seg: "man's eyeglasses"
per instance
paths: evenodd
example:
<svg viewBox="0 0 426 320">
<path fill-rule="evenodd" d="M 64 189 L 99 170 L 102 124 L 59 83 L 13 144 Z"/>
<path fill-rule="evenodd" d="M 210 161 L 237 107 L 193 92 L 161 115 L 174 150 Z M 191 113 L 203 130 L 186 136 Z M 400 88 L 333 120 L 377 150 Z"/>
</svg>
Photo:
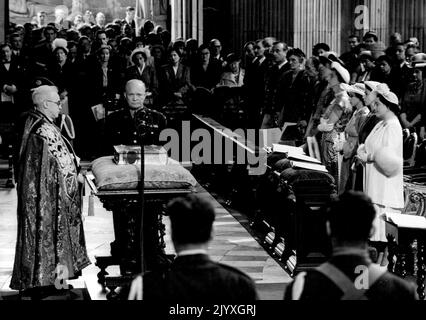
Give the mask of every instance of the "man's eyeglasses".
<svg viewBox="0 0 426 320">
<path fill-rule="evenodd" d="M 47 100 L 45 101 L 51 102 L 55 104 L 59 107 L 60 107 L 62 103 L 59 99 L 59 101 Z"/>
</svg>

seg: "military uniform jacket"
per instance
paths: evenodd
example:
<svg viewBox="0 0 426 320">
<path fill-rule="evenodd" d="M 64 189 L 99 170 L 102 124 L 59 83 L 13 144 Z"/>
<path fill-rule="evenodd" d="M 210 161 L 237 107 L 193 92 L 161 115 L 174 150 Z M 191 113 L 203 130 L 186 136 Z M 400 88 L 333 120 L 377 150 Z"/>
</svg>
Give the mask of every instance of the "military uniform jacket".
<svg viewBox="0 0 426 320">
<path fill-rule="evenodd" d="M 138 145 L 142 142 L 145 145 L 160 145 L 159 137 L 161 132 L 166 126 L 166 119 L 162 113 L 144 107 L 144 108 L 135 114 L 136 120 L 132 117 L 128 108 L 119 110 L 109 115 L 106 121 L 106 130 L 107 142 L 109 145 L 107 151 L 111 154 L 113 151 L 113 146 L 122 144 L 125 145 Z M 141 133 L 143 141 L 139 140 L 139 133 Z"/>
</svg>

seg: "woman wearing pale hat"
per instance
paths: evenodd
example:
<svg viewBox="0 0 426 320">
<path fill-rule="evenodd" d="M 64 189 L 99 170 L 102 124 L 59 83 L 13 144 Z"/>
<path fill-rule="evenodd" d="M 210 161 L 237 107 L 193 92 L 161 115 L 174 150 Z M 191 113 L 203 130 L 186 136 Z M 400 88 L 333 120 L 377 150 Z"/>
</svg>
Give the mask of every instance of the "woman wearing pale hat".
<svg viewBox="0 0 426 320">
<path fill-rule="evenodd" d="M 350 176 L 351 168 L 354 158 L 357 152 L 358 144 L 358 138 L 359 130 L 370 112 L 369 108 L 364 104 L 365 90 L 365 85 L 358 83 L 351 86 L 347 85 L 343 85 L 350 98 L 350 102 L 354 111 L 352 116 L 345 129 L 345 141 L 343 145 L 343 158 L 341 167 L 340 182 L 339 190 L 341 194 L 351 187 L 347 185 Z"/>
<path fill-rule="evenodd" d="M 345 127 L 350 118 L 352 109 L 348 95 L 341 85 L 344 83 L 348 84 L 350 80 L 350 73 L 338 62 L 332 62 L 330 66 L 331 73 L 328 81 L 329 83 L 329 88 L 333 90 L 335 97 L 328 107 L 326 109 L 320 120 L 320 124 L 318 126 L 318 130 L 322 132 L 321 149 L 323 162 L 330 174 L 334 177 L 336 186 L 337 188 L 339 185 L 339 155 L 342 147 L 341 138 L 344 134 Z"/>
<path fill-rule="evenodd" d="M 375 67 L 375 60 L 373 56 L 371 51 L 365 51 L 360 53 L 359 58 L 361 66 L 362 64 L 363 70 L 358 74 L 356 83 L 361 83 L 370 80 L 372 73 Z"/>
<path fill-rule="evenodd" d="M 145 104 L 150 108 L 154 108 L 156 104 L 159 90 L 159 85 L 156 71 L 154 65 L 148 65 L 147 62 L 150 53 L 148 48 L 137 48 L 133 50 L 130 59 L 133 65 L 127 68 L 125 74 L 125 83 L 132 79 L 136 79 L 140 80 L 145 84 L 146 88 L 147 99 L 145 99 Z"/>
<path fill-rule="evenodd" d="M 358 144 L 364 144 L 366 139 L 371 132 L 380 120 L 376 117 L 374 113 L 370 112 L 367 117 L 361 125 L 359 129 L 358 136 Z M 364 191 L 364 168 L 362 164 L 355 157 L 355 167 L 351 167 L 352 171 L 351 179 L 352 189 L 359 191 Z M 370 111 L 372 110 L 372 105 L 376 99 L 377 95 L 375 89 L 380 85 L 388 87 L 386 84 L 382 84 L 378 82 L 372 81 L 364 81 L 365 94 L 364 99 L 364 104 L 368 107 Z"/>
<path fill-rule="evenodd" d="M 372 81 L 364 81 L 365 91 L 364 102 L 371 112 L 372 105 L 376 99 L 377 95 L 375 89 L 380 85 L 388 87 L 386 84 L 382 84 L 378 82 Z M 359 144 L 363 144 L 368 136 L 377 124 L 379 121 L 374 113 L 370 113 L 366 120 L 360 128 L 359 135 Z"/>
<path fill-rule="evenodd" d="M 237 87 L 243 87 L 244 83 L 245 70 L 240 66 L 241 58 L 237 55 L 231 52 L 226 58 L 227 66 L 225 72 L 222 73 L 220 81 L 218 86 Z"/>
<path fill-rule="evenodd" d="M 372 106 L 372 111 L 380 121 L 375 127 L 367 138 L 364 144 L 359 147 L 357 152 L 357 156 L 365 165 L 365 183 L 364 191 L 372 200 L 375 206 L 377 213 L 374 223 L 374 233 L 370 240 L 374 242 L 383 244 L 383 252 L 387 241 L 385 226 L 384 213 L 400 213 L 404 206 L 403 187 L 403 148 L 402 129 L 398 117 L 400 111 L 398 97 L 385 86 L 379 85 L 376 89 L 376 93 L 377 97 Z M 379 256 L 384 258 L 378 263 L 386 264 L 387 259 L 385 254 Z"/>
</svg>

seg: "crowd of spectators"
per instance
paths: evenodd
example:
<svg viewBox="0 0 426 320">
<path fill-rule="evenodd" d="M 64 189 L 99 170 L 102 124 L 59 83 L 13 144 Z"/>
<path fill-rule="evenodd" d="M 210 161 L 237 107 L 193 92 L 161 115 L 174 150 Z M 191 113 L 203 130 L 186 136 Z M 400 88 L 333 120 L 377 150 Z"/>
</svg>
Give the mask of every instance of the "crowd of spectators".
<svg viewBox="0 0 426 320">
<path fill-rule="evenodd" d="M 75 125 L 75 146 L 79 154 L 95 152 L 94 145 L 101 145 L 102 131 L 93 115 L 92 106 L 103 105 L 110 111 L 118 109 L 123 98 L 124 84 L 131 79 L 140 79 L 146 84 L 148 98 L 144 101 L 148 107 L 160 111 L 166 106 L 170 109 L 185 106 L 199 113 L 207 113 L 219 117 L 230 127 L 253 128 L 283 127 L 284 123 L 296 123 L 297 130 L 289 131 L 288 140 L 302 145 L 308 136 L 317 136 L 321 141 L 323 160 L 332 171 L 335 156 L 328 145 L 337 139 L 344 143 L 346 126 L 352 118 L 353 108 L 341 84 L 353 85 L 370 81 L 386 84 L 397 96 L 402 109 L 398 115 L 403 128 L 416 132 L 423 139 L 425 135 L 424 124 L 425 83 L 423 72 L 426 65 L 426 54 L 420 52 L 418 39 L 412 38 L 403 42 L 399 34 L 392 35 L 389 47 L 385 46 L 374 32 L 367 32 L 362 40 L 357 35 L 348 37 L 350 50 L 339 56 L 325 43 L 315 44 L 311 58 L 302 51 L 272 37 L 247 42 L 242 48 L 242 55 L 224 50 L 219 39 L 212 39 L 201 45 L 197 39 L 177 39 L 172 42 L 170 32 L 148 20 L 138 29 L 134 19 L 135 9 L 129 6 L 126 11 L 126 18 L 107 22 L 103 13 L 97 13 L 95 18 L 90 11 L 76 16 L 73 22 L 63 20 L 47 24 L 46 13 L 39 12 L 35 21 L 21 25 L 13 25 L 7 42 L 1 45 L 1 74 L 2 102 L 9 105 L 2 109 L 2 119 L 15 120 L 22 111 L 31 108 L 30 89 L 46 80 L 57 86 L 63 103 L 63 112 L 70 115 Z M 337 131 L 320 135 L 326 128 L 325 117 L 336 124 Z M 221 87 L 237 87 L 241 90 L 225 91 Z M 331 103 L 344 108 L 330 108 Z M 222 112 L 228 107 L 232 114 Z M 366 106 L 361 96 L 361 104 Z"/>
<path fill-rule="evenodd" d="M 73 22 L 64 20 L 48 23 L 44 12 L 38 12 L 36 21 L 12 26 L 6 42 L 0 45 L 1 122 L 16 123 L 21 113 L 32 108 L 31 89 L 44 84 L 56 85 L 62 104 L 62 112 L 70 116 L 74 122 L 75 132 L 67 132 L 79 155 L 90 159 L 104 153 L 105 132 L 99 117 L 99 106 L 103 106 L 107 120 L 109 113 L 120 109 L 124 100 L 123 94 L 126 83 L 133 79 L 142 80 L 146 88 L 145 105 L 152 110 L 172 112 L 182 108 L 220 118 L 230 127 L 265 129 L 290 125 L 297 130 L 285 131 L 282 139 L 297 146 L 303 145 L 310 138 L 317 138 L 321 160 L 334 178 L 340 194 L 359 185 L 371 198 L 377 214 L 374 220 L 375 234 L 371 241 L 384 242 L 381 213 L 401 209 L 403 205 L 402 164 L 402 128 L 420 136 L 420 141 L 425 138 L 426 54 L 421 52 L 419 40 L 412 38 L 403 42 L 400 34 L 393 34 L 388 48 L 381 42 L 376 33 L 369 31 L 361 38 L 352 34 L 348 39 L 350 50 L 340 55 L 325 43 L 315 44 L 311 57 L 304 52 L 272 37 L 250 41 L 242 47 L 242 57 L 236 52 L 226 52 L 219 39 L 210 39 L 205 43 L 199 43 L 197 39 L 172 39 L 170 32 L 148 20 L 138 29 L 134 19 L 135 8 L 129 7 L 126 11 L 126 18 L 107 22 L 104 13 L 77 15 Z M 360 162 L 364 171 L 360 183 L 348 172 Z M 385 186 L 379 190 L 374 187 L 378 184 Z"/>
</svg>

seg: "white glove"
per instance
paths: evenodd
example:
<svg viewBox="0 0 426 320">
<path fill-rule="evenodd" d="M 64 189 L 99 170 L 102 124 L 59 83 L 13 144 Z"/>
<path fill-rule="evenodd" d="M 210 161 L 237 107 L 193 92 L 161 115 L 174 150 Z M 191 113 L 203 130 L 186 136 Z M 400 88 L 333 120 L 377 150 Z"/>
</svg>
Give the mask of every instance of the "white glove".
<svg viewBox="0 0 426 320">
<path fill-rule="evenodd" d="M 357 152 L 357 156 L 363 163 L 367 163 L 368 161 L 368 154 L 367 152 L 364 144 L 361 144 L 358 149 Z"/>
<path fill-rule="evenodd" d="M 329 124 L 327 120 L 323 118 L 320 119 L 320 124 L 318 126 L 318 130 L 322 132 L 331 132 L 334 128 L 334 124 Z"/>
</svg>

